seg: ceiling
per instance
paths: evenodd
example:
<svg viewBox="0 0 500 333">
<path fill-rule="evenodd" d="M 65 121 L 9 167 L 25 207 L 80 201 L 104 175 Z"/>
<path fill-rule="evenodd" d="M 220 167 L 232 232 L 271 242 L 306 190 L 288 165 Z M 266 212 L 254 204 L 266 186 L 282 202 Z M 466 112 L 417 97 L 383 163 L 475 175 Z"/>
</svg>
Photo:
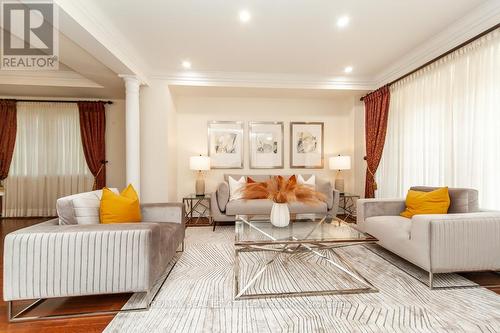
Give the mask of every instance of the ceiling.
<svg viewBox="0 0 500 333">
<path fill-rule="evenodd" d="M 19 97 L 23 96 L 58 97 L 101 98 L 112 99 L 123 99 L 125 95 L 123 80 L 110 68 L 92 54 L 90 49 L 86 49 L 84 45 L 66 36 L 61 30 L 68 30 L 71 26 L 81 29 L 78 24 L 62 11 L 59 11 L 59 67 L 57 71 L 38 71 L 28 70 L 22 71 L 16 70 L 10 71 L 0 70 L 0 96 L 14 96 Z M 126 70 L 122 70 L 121 74 L 127 74 Z M 4 28 L 0 27 L 0 31 Z"/>
<path fill-rule="evenodd" d="M 176 95 L 197 94 L 216 96 L 222 94 L 269 97 L 292 96 L 323 98 L 333 93 L 317 91 L 351 89 L 355 96 L 373 89 L 417 67 L 499 22 L 500 18 L 500 0 L 245 0 L 151 0 L 147 1 L 127 0 L 53 0 L 59 5 L 60 71 L 46 72 L 8 73 L 0 70 L 0 95 L 35 96 L 73 96 L 103 98 L 124 98 L 124 82 L 118 75 L 135 75 L 145 86 L 158 79 L 167 80 Z M 239 21 L 239 12 L 244 9 L 250 13 L 251 19 L 246 24 Z M 349 24 L 343 28 L 337 27 L 337 21 L 342 15 L 350 18 Z M 189 71 L 181 65 L 187 59 L 193 64 Z M 239 87 L 243 89 L 212 89 L 211 87 Z M 352 73 L 343 73 L 346 66 L 352 66 Z"/>
<path fill-rule="evenodd" d="M 373 77 L 385 68 L 468 13 L 487 0 L 375 0 L 249 0 L 245 1 L 209 0 L 179 0 L 157 1 L 117 0 L 113 1 L 88 0 L 84 2 L 99 11 L 114 28 L 121 33 L 148 67 L 149 74 L 162 75 L 184 71 L 180 63 L 187 58 L 191 61 L 193 72 L 254 73 L 275 73 L 289 75 L 347 76 L 343 71 L 346 66 L 353 66 L 353 71 L 348 76 L 363 78 Z M 336 26 L 337 18 L 347 14 L 350 18 L 350 24 L 342 30 Z M 238 14 L 243 8 L 251 12 L 251 20 L 245 24 L 239 21 Z"/>
</svg>

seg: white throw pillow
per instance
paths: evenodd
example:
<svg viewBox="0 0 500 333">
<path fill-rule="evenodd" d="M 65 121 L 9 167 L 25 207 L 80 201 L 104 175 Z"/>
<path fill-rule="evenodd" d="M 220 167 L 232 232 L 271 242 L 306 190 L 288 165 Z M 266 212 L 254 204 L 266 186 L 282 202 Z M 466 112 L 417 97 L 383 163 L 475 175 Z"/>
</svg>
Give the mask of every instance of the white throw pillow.
<svg viewBox="0 0 500 333">
<path fill-rule="evenodd" d="M 78 225 L 87 224 L 100 224 L 100 213 L 99 215 L 100 207 L 100 198 L 96 195 L 93 196 L 83 197 L 76 198 L 72 200 L 72 203 L 76 221 Z"/>
<path fill-rule="evenodd" d="M 228 179 L 229 183 L 230 196 L 229 201 L 242 199 L 243 194 L 242 191 L 244 187 L 246 184 L 246 180 L 243 176 L 237 181 L 229 175 Z"/>
<path fill-rule="evenodd" d="M 76 221 L 78 225 L 91 224 L 100 224 L 100 203 L 102 196 L 102 190 L 97 190 L 99 191 L 94 191 L 73 199 L 72 202 L 74 212 Z M 110 190 L 116 194 L 120 194 L 116 188 L 110 188 Z"/>
<path fill-rule="evenodd" d="M 311 187 L 315 188 L 316 184 L 315 183 L 315 175 L 311 175 L 310 177 L 307 181 L 305 180 L 304 179 L 302 175 L 298 175 L 297 179 L 297 183 L 299 184 L 311 186 Z"/>
<path fill-rule="evenodd" d="M 95 191 L 87 192 L 64 197 L 57 200 L 56 206 L 60 225 L 77 224 L 99 224 L 99 215 L 100 201 L 102 194 L 102 190 Z M 116 188 L 109 189 L 115 193 L 119 193 Z"/>
</svg>

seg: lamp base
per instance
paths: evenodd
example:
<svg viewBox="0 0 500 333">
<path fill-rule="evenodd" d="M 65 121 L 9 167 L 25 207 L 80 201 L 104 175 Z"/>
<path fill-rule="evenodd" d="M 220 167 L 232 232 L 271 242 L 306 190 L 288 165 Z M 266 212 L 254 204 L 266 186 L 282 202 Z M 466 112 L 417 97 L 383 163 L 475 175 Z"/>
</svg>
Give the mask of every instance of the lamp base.
<svg viewBox="0 0 500 333">
<path fill-rule="evenodd" d="M 341 170 L 338 170 L 337 175 L 336 173 L 335 184 L 335 189 L 339 191 L 341 192 L 339 193 L 344 193 L 344 179 Z"/>
<path fill-rule="evenodd" d="M 342 193 L 344 193 L 344 179 L 335 179 L 335 189 L 341 192 Z"/>
<path fill-rule="evenodd" d="M 205 193 L 205 182 L 203 176 L 201 172 L 199 172 L 196 180 L 195 187 L 195 194 L 198 196 L 203 196 Z"/>
</svg>

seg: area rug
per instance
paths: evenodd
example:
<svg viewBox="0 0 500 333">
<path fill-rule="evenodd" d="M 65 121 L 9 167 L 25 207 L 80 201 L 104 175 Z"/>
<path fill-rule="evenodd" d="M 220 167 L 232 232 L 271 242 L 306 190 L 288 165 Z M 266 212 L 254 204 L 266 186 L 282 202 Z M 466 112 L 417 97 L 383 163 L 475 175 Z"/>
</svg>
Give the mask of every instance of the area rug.
<svg viewBox="0 0 500 333">
<path fill-rule="evenodd" d="M 234 301 L 234 279 L 233 274 L 234 252 L 234 227 L 218 227 L 214 233 L 210 227 L 187 228 L 185 251 L 180 257 L 148 311 L 117 314 L 104 332 L 403 332 L 500 332 L 500 296 L 484 288 L 447 289 L 431 290 L 383 258 L 362 246 L 347 247 L 338 250 L 341 255 L 349 260 L 380 292 L 374 293 L 305 297 L 295 297 Z M 451 274 L 446 280 L 454 282 Z"/>
</svg>

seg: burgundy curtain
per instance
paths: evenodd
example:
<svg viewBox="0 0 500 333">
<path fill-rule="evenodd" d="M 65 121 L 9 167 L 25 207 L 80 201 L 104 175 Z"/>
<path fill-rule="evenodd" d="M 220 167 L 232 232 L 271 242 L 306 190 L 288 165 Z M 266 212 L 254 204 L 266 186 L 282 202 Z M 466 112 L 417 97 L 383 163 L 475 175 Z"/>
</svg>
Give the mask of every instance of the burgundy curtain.
<svg viewBox="0 0 500 333">
<path fill-rule="evenodd" d="M 104 102 L 81 101 L 83 102 L 78 102 L 81 135 L 84 153 L 88 166 L 95 179 L 94 184 L 94 189 L 102 189 L 106 183 L 106 172 L 105 168 L 106 164 L 105 155 L 105 126 L 106 128 L 105 106 Z"/>
<path fill-rule="evenodd" d="M 366 152 L 365 160 L 367 164 L 367 168 L 365 186 L 365 198 L 373 198 L 377 186 L 374 178 L 381 159 L 386 135 L 390 97 L 389 86 L 385 86 L 371 93 L 364 98 L 365 106 L 365 130 Z"/>
<path fill-rule="evenodd" d="M 0 181 L 4 180 L 8 175 L 15 145 L 17 126 L 16 100 L 0 100 Z"/>
</svg>

